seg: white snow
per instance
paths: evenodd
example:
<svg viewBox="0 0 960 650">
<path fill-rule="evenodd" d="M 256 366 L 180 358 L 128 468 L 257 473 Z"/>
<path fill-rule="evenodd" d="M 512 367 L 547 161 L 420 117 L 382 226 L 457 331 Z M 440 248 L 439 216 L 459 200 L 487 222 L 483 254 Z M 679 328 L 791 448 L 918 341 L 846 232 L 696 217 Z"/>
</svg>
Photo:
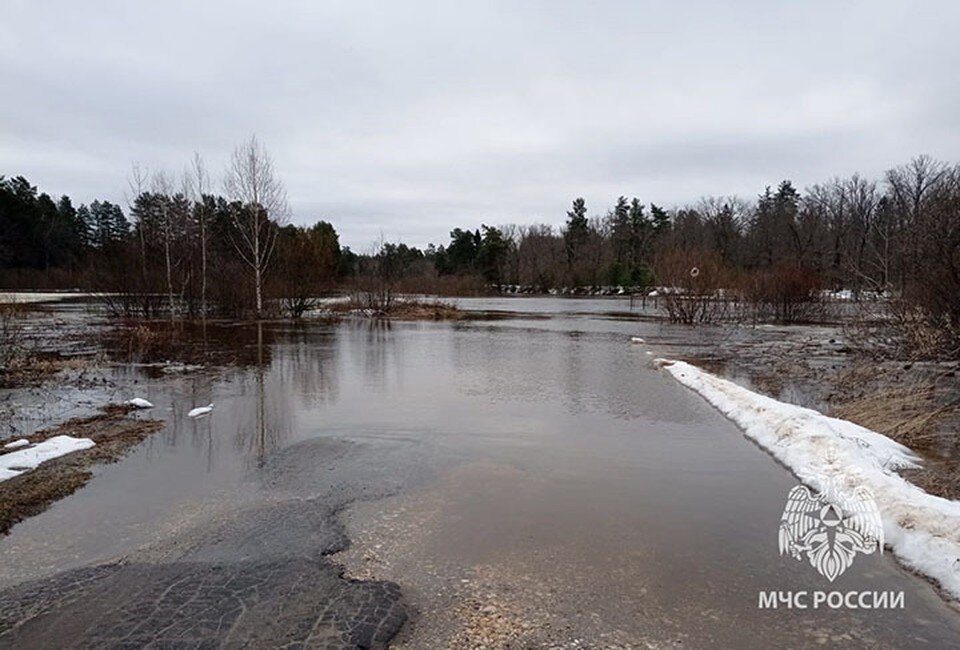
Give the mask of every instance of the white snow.
<svg viewBox="0 0 960 650">
<path fill-rule="evenodd" d="M 4 444 L 4 449 L 15 449 L 26 446 L 30 444 L 29 440 L 22 438 L 17 440 Z"/>
<path fill-rule="evenodd" d="M 47 302 L 54 302 L 72 298 L 83 298 L 91 296 L 95 294 L 76 292 L 0 292 L 0 304 L 7 303 L 15 303 L 19 304 Z"/>
<path fill-rule="evenodd" d="M 146 409 L 153 408 L 153 404 L 145 399 L 137 397 L 129 400 L 128 404 L 141 409 Z"/>
<path fill-rule="evenodd" d="M 175 373 L 181 373 L 193 372 L 204 369 L 203 365 L 176 363 L 169 363 L 162 365 L 162 372 L 170 374 Z"/>
<path fill-rule="evenodd" d="M 208 406 L 195 408 L 188 412 L 188 417 L 194 418 L 206 415 L 212 412 L 214 406 L 211 402 Z"/>
<path fill-rule="evenodd" d="M 682 383 L 698 393 L 742 428 L 747 435 L 789 468 L 804 483 L 820 491 L 822 477 L 841 474 L 847 486 L 864 485 L 872 491 L 882 516 L 886 542 L 900 561 L 910 568 L 938 582 L 944 591 L 955 599 L 960 600 L 960 503 L 929 494 L 899 476 L 895 470 L 919 465 L 919 458 L 906 447 L 880 434 L 850 422 L 826 416 L 814 410 L 784 403 L 756 393 L 683 362 L 658 359 L 657 363 Z"/>
<path fill-rule="evenodd" d="M 85 438 L 75 438 L 70 436 L 62 435 L 52 437 L 29 448 L 0 455 L 0 481 L 6 480 L 29 470 L 34 469 L 44 462 L 72 452 L 90 448 L 96 445 L 92 440 Z"/>
<path fill-rule="evenodd" d="M 632 337 L 631 338 L 631 342 L 636 344 L 643 343 L 644 343 L 644 339 L 642 337 L 634 336 Z"/>
</svg>

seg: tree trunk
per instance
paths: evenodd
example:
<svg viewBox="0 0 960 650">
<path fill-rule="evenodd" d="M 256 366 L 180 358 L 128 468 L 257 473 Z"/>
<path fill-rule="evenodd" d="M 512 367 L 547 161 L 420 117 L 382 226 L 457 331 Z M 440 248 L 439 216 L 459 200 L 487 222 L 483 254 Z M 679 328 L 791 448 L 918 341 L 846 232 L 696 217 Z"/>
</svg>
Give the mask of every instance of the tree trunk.
<svg viewBox="0 0 960 650">
<path fill-rule="evenodd" d="M 171 321 L 174 320 L 175 311 L 174 304 L 174 292 L 172 278 L 170 242 L 169 228 L 165 238 L 165 251 L 166 273 L 166 277 L 168 293 L 168 304 L 170 312 L 170 317 Z"/>
<path fill-rule="evenodd" d="M 206 222 L 204 210 L 201 206 L 200 220 L 201 234 L 201 315 L 202 319 L 206 319 L 207 309 L 207 251 Z"/>
</svg>

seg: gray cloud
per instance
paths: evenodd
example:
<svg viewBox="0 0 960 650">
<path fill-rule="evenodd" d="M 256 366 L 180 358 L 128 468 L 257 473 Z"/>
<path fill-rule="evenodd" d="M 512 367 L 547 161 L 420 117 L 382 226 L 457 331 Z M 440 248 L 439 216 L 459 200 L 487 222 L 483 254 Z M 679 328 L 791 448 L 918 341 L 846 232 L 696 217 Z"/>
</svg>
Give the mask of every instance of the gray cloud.
<svg viewBox="0 0 960 650">
<path fill-rule="evenodd" d="M 960 21 L 960 5 L 954 2 L 663 3 L 659 2 L 203 2 L 39 2 L 7 1 L 0 31 L 0 174 L 24 174 L 47 192 L 123 201 L 131 161 L 176 172 L 198 150 L 219 171 L 234 145 L 255 131 L 272 152 L 299 222 L 332 219 L 346 243 L 364 250 L 379 234 L 418 245 L 443 240 L 452 226 L 537 220 L 559 224 L 571 198 L 583 194 L 594 212 L 604 212 L 619 193 L 673 206 L 708 194 L 754 194 L 788 176 L 800 186 L 857 171 L 873 176 L 922 152 L 954 161 L 960 148 L 960 87 L 954 82 L 960 51 L 951 31 Z"/>
</svg>

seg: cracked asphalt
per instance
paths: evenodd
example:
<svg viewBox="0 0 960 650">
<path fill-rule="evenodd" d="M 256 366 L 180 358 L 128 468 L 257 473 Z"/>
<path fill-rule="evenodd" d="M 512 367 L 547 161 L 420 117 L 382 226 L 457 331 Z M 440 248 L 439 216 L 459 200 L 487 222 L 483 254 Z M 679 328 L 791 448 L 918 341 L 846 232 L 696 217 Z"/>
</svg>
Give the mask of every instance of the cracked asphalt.
<svg viewBox="0 0 960 650">
<path fill-rule="evenodd" d="M 377 453 L 368 446 L 334 439 L 313 439 L 286 448 L 249 478 L 262 486 L 259 498 L 252 504 L 224 511 L 193 530 L 153 545 L 119 561 L 66 571 L 43 579 L 27 582 L 0 592 L 0 648 L 228 648 L 251 647 L 314 648 L 383 648 L 407 620 L 407 609 L 397 585 L 387 581 L 360 581 L 341 577 L 341 569 L 326 557 L 348 546 L 337 514 L 350 501 L 394 492 L 400 483 L 387 472 L 371 472 L 371 463 L 379 468 Z M 297 476 L 296 491 L 290 491 L 293 476 Z"/>
</svg>

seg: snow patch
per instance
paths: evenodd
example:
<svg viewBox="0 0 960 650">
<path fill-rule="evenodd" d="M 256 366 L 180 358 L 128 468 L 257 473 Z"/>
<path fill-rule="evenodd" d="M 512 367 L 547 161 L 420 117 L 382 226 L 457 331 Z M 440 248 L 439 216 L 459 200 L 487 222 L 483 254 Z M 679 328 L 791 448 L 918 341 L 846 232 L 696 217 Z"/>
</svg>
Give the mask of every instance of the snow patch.
<svg viewBox="0 0 960 650">
<path fill-rule="evenodd" d="M 31 445 L 28 439 L 22 438 L 17 440 L 4 444 L 4 449 L 15 449 Z"/>
<path fill-rule="evenodd" d="M 912 569 L 936 581 L 951 598 L 960 600 L 960 503 L 929 494 L 896 474 L 899 469 L 919 466 L 919 458 L 908 448 L 878 433 L 847 421 L 826 416 L 817 411 L 781 402 L 753 392 L 684 362 L 657 359 L 656 363 L 667 370 L 678 381 L 695 391 L 742 428 L 747 435 L 789 468 L 805 484 L 820 491 L 822 477 L 841 475 L 848 486 L 864 485 L 872 491 L 881 513 L 886 541 L 898 559 Z"/>
<path fill-rule="evenodd" d="M 95 446 L 94 441 L 86 438 L 75 438 L 70 436 L 63 435 L 52 437 L 29 448 L 0 455 L 0 481 L 6 480 L 29 470 L 34 469 L 42 463 L 61 456 Z"/>
<path fill-rule="evenodd" d="M 168 362 L 162 366 L 162 372 L 169 374 L 178 373 L 185 373 L 198 371 L 204 369 L 204 366 L 195 364 L 172 363 Z"/>
<path fill-rule="evenodd" d="M 76 292 L 0 292 L 0 304 L 19 304 L 49 302 L 57 302 L 65 299 L 76 298 L 85 298 L 93 296 L 95 294 Z"/>
<path fill-rule="evenodd" d="M 207 406 L 195 408 L 188 412 L 187 416 L 193 418 L 204 416 L 212 412 L 214 406 L 212 403 Z"/>
<path fill-rule="evenodd" d="M 128 404 L 137 408 L 146 409 L 153 408 L 153 404 L 145 399 L 137 397 L 138 398 L 133 398 L 128 401 Z"/>
</svg>

